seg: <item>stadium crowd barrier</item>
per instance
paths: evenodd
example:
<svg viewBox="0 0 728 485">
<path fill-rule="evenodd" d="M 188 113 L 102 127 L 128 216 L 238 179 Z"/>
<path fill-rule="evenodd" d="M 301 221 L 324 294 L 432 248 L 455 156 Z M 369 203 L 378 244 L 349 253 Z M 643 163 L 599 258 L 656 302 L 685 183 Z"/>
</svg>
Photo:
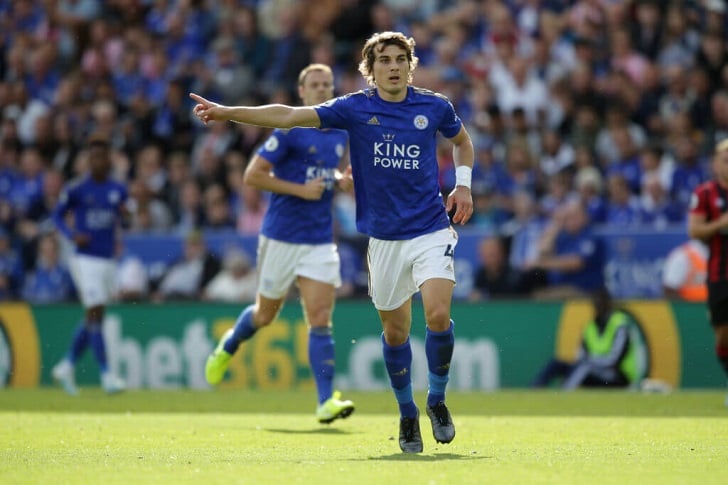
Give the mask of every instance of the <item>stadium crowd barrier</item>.
<svg viewBox="0 0 728 485">
<path fill-rule="evenodd" d="M 653 229 L 598 228 L 596 232 L 603 242 L 605 257 L 604 275 L 606 284 L 616 298 L 647 299 L 660 298 L 662 294 L 661 281 L 661 272 L 664 260 L 670 250 L 685 241 L 687 237 L 685 227 L 679 226 L 657 231 Z M 148 269 L 151 278 L 158 278 L 170 264 L 182 255 L 183 237 L 174 235 L 137 234 L 125 236 L 125 248 L 142 259 Z M 478 265 L 477 256 L 477 244 L 484 236 L 483 232 L 470 228 L 458 229 L 459 239 L 455 254 L 458 285 L 455 290 L 455 297 L 462 299 L 471 293 L 474 272 Z M 228 247 L 235 246 L 243 249 L 255 261 L 257 236 L 240 236 L 233 232 L 209 232 L 204 235 L 208 246 L 214 252 L 220 254 Z M 341 264 L 347 264 L 347 260 L 343 260 Z"/>
<path fill-rule="evenodd" d="M 449 389 L 468 391 L 487 391 L 528 386 L 537 371 L 554 354 L 567 359 L 575 355 L 583 325 L 592 317 L 589 301 L 577 300 L 568 302 L 504 301 L 454 304 L 452 314 L 456 324 L 457 341 Z M 200 303 L 117 304 L 108 308 L 104 328 L 111 368 L 125 378 L 130 388 L 172 389 L 176 388 L 209 389 L 204 378 L 205 361 L 220 335 L 236 321 L 241 305 Z M 661 388 L 709 388 L 725 386 L 725 379 L 714 357 L 712 334 L 703 304 L 675 303 L 654 299 L 622 301 L 637 322 L 634 332 L 645 379 L 665 384 Z M 52 385 L 50 369 L 63 356 L 82 310 L 77 304 L 30 307 L 22 303 L 0 304 L 0 387 L 30 387 Z M 234 356 L 224 387 L 260 389 L 314 389 L 307 362 L 307 329 L 298 304 L 286 305 L 277 321 L 259 333 Z M 374 308 L 368 301 L 339 301 L 334 314 L 337 363 L 337 389 L 376 390 L 389 388 L 381 353 L 380 325 Z M 414 388 L 424 390 L 427 384 L 427 365 L 424 356 L 424 325 L 421 306 L 414 303 L 412 339 L 414 359 L 412 372 Z M 77 379 L 80 385 L 98 385 L 98 371 L 89 351 L 78 364 Z"/>
</svg>

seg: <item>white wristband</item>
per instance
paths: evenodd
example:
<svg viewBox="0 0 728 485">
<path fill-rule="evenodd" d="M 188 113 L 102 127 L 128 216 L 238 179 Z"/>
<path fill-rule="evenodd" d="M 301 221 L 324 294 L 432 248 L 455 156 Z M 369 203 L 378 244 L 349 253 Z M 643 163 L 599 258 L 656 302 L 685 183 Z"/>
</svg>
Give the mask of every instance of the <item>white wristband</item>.
<svg viewBox="0 0 728 485">
<path fill-rule="evenodd" d="M 471 187 L 472 170 L 471 167 L 465 166 L 456 166 L 456 186 L 463 186 L 469 188 Z"/>
</svg>

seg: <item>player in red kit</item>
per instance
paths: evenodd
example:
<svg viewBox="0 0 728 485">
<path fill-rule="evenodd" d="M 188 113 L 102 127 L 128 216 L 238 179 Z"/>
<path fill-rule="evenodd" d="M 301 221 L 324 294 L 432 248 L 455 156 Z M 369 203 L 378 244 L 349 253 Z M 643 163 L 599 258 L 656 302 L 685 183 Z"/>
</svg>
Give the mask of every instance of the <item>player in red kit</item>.
<svg viewBox="0 0 728 485">
<path fill-rule="evenodd" d="M 691 238 L 702 240 L 708 245 L 709 253 L 707 279 L 710 320 L 715 336 L 715 351 L 720 364 L 728 376 L 728 139 L 717 144 L 714 151 L 712 162 L 714 178 L 697 187 L 691 197 L 688 224 L 688 233 Z M 725 403 L 728 407 L 728 396 Z"/>
</svg>

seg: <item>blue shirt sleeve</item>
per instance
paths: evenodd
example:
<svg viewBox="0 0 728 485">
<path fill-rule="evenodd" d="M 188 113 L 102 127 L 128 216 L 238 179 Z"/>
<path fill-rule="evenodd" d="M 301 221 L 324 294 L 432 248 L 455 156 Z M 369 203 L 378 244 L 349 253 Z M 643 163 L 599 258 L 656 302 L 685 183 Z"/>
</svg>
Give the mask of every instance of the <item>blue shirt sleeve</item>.
<svg viewBox="0 0 728 485">
<path fill-rule="evenodd" d="M 52 213 L 52 221 L 57 228 L 66 238 L 71 239 L 72 237 L 72 233 L 70 228 L 65 221 L 65 216 L 71 205 L 71 199 L 73 195 L 72 191 L 68 188 L 64 188 L 61 193 L 58 203 Z"/>
<path fill-rule="evenodd" d="M 452 104 L 449 100 L 446 100 L 446 105 L 440 125 L 438 129 L 446 138 L 451 138 L 457 135 L 460 131 L 462 124 L 461 120 L 457 114 Z"/>
<path fill-rule="evenodd" d="M 271 164 L 276 165 L 287 158 L 289 154 L 288 131 L 284 130 L 276 129 L 266 140 L 257 151 L 257 154 L 271 163 Z"/>
<path fill-rule="evenodd" d="M 347 95 L 330 100 L 314 107 L 320 119 L 320 128 L 335 128 L 346 129 L 348 125 L 347 123 L 348 119 L 346 115 L 348 103 L 347 100 L 351 98 Z"/>
</svg>

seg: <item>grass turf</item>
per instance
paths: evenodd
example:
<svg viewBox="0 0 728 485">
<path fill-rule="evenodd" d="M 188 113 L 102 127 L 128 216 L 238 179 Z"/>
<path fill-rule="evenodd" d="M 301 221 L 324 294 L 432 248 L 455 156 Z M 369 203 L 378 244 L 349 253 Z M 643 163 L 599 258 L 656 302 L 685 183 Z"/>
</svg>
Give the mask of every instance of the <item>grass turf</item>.
<svg viewBox="0 0 728 485">
<path fill-rule="evenodd" d="M 401 483 L 406 480 L 414 484 L 507 483 L 724 483 L 728 409 L 723 405 L 724 393 L 713 391 L 678 392 L 666 395 L 619 392 L 502 391 L 490 393 L 449 393 L 448 402 L 458 431 L 454 443 L 438 446 L 432 438 L 428 419 L 422 414 L 421 422 L 426 452 L 407 456 L 398 450 L 396 405 L 390 392 L 344 394 L 355 401 L 358 409 L 351 418 L 323 427 L 314 420 L 312 392 L 190 391 L 135 391 L 111 397 L 89 387 L 74 399 L 55 389 L 7 390 L 0 392 L 0 483 L 316 483 Z M 417 402 L 424 406 L 424 395 L 417 394 Z"/>
</svg>

